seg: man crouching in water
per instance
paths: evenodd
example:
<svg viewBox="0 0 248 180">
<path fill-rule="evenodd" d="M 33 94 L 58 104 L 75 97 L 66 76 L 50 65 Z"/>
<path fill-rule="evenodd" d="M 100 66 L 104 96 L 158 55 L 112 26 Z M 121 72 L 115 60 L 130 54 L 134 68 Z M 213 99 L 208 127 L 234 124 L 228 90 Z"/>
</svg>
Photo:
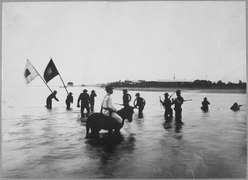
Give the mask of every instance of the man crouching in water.
<svg viewBox="0 0 248 180">
<path fill-rule="evenodd" d="M 117 111 L 115 107 L 113 106 L 112 97 L 111 99 L 111 94 L 113 94 L 113 87 L 111 85 L 107 85 L 105 88 L 105 89 L 107 93 L 108 94 L 104 97 L 101 110 L 101 113 L 107 116 L 110 116 L 114 118 L 117 122 L 122 123 L 122 118 L 115 112 Z"/>
</svg>

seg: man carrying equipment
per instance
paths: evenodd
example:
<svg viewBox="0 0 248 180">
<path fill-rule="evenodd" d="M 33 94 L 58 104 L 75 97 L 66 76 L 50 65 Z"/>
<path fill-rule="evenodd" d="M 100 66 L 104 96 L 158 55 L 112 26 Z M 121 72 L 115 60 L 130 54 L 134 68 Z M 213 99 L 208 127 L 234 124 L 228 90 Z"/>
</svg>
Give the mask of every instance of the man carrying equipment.
<svg viewBox="0 0 248 180">
<path fill-rule="evenodd" d="M 143 117 L 143 110 L 146 103 L 146 102 L 142 97 L 141 98 L 139 93 L 138 93 L 136 93 L 136 99 L 134 101 L 134 108 L 138 107 L 139 111 L 138 113 L 138 117 L 141 118 Z"/>
</svg>

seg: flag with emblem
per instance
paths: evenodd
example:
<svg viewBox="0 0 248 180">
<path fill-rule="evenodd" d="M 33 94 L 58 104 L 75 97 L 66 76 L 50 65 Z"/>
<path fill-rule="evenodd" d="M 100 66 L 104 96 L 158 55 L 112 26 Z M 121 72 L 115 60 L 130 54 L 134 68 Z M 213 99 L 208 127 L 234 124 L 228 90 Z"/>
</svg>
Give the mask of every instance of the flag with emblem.
<svg viewBox="0 0 248 180">
<path fill-rule="evenodd" d="M 51 59 L 48 64 L 44 72 L 44 76 L 43 76 L 46 82 L 47 83 L 56 76 L 59 75 L 58 71 L 52 59 Z"/>
<path fill-rule="evenodd" d="M 26 80 L 26 84 L 30 83 L 30 82 L 38 76 L 39 76 L 38 72 L 36 70 L 33 66 L 29 61 L 30 60 L 27 60 L 26 67 L 25 66 L 24 76 Z"/>
</svg>

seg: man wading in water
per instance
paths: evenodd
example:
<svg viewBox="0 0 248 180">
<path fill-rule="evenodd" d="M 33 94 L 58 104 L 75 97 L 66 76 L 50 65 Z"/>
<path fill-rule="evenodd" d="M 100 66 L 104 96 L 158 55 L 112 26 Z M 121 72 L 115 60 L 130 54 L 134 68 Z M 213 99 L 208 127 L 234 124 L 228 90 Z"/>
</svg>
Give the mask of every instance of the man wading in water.
<svg viewBox="0 0 248 180">
<path fill-rule="evenodd" d="M 84 109 L 86 108 L 87 111 L 86 116 L 87 117 L 88 117 L 90 112 L 89 103 L 89 94 L 86 92 L 88 92 L 85 88 L 78 98 L 77 107 L 80 107 L 79 102 L 80 104 L 80 100 L 81 102 L 81 117 L 84 117 Z"/>
<path fill-rule="evenodd" d="M 97 95 L 94 90 L 92 90 L 90 96 L 89 100 L 90 106 L 90 111 L 93 112 L 94 112 L 95 96 L 96 98 Z"/>
<path fill-rule="evenodd" d="M 165 120 L 167 121 L 171 120 L 172 116 L 173 116 L 173 112 L 171 107 L 172 103 L 170 99 L 173 94 L 169 97 L 168 98 L 169 94 L 167 93 L 165 93 L 164 96 L 165 97 L 164 102 L 160 99 L 161 104 L 163 105 L 165 110 L 164 115 Z"/>
<path fill-rule="evenodd" d="M 57 92 L 58 91 L 55 91 L 52 93 L 47 97 L 46 104 L 47 109 L 52 109 L 52 101 L 53 97 L 56 101 L 59 101 L 56 96 Z"/>
<path fill-rule="evenodd" d="M 72 92 L 71 92 L 67 95 L 66 104 L 67 107 L 65 108 L 68 110 L 72 109 L 70 107 L 71 103 L 73 103 L 73 99 Z"/>
<path fill-rule="evenodd" d="M 146 103 L 145 99 L 141 98 L 139 93 L 136 93 L 136 99 L 134 101 L 134 108 L 137 108 L 137 106 L 139 110 L 138 115 L 139 118 L 143 118 L 143 110 Z"/>
<path fill-rule="evenodd" d="M 181 107 L 184 101 L 183 97 L 181 95 L 181 91 L 179 90 L 176 91 L 177 98 L 173 99 L 173 102 L 171 103 L 175 104 L 174 111 L 175 109 L 175 121 L 178 123 L 182 123 L 181 118 L 182 120 L 182 107 Z"/>
<path fill-rule="evenodd" d="M 129 105 L 130 100 L 131 102 L 131 96 L 128 92 L 127 89 L 124 89 L 123 92 L 123 103 L 124 107 L 128 107 Z"/>
<path fill-rule="evenodd" d="M 118 123 L 122 123 L 122 118 L 115 112 L 117 111 L 115 107 L 113 105 L 111 94 L 113 94 L 113 87 L 111 85 L 107 85 L 105 88 L 105 89 L 107 93 L 108 94 L 104 97 L 101 109 L 101 113 L 107 116 L 110 116 L 114 118 Z"/>
<path fill-rule="evenodd" d="M 204 111 L 208 111 L 209 109 L 208 105 L 210 105 L 210 104 L 206 97 L 205 97 L 202 103 L 202 105 L 201 109 Z"/>
</svg>

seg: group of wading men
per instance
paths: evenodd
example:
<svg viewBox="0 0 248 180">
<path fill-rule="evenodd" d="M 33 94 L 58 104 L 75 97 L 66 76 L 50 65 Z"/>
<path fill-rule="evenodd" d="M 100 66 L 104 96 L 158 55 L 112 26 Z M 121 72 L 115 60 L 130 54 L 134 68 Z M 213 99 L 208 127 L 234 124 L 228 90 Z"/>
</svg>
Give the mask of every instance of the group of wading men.
<svg viewBox="0 0 248 180">
<path fill-rule="evenodd" d="M 178 123 L 182 123 L 182 104 L 186 101 L 181 95 L 181 91 L 177 89 L 176 94 L 177 98 L 171 98 L 174 93 L 171 96 L 167 93 L 164 94 L 164 100 L 162 101 L 160 97 L 160 102 L 163 106 L 165 110 L 164 115 L 165 120 L 168 121 L 172 119 L 173 115 L 173 111 L 171 106 L 174 105 L 175 117 L 175 121 Z M 81 117 L 89 116 L 90 112 L 94 112 L 94 105 L 96 94 L 94 90 L 92 90 L 90 96 L 86 88 L 82 91 L 84 92 L 79 95 L 77 103 L 77 107 L 81 107 Z M 121 117 L 116 113 L 117 109 L 114 107 L 111 95 L 113 94 L 113 87 L 110 85 L 106 85 L 105 89 L 107 93 L 104 98 L 101 107 L 101 113 L 107 116 L 113 117 L 116 121 L 121 123 L 122 121 Z M 134 101 L 134 108 L 138 108 L 138 117 L 141 118 L 143 117 L 143 110 L 146 104 L 145 99 L 140 96 L 140 93 L 136 93 L 136 98 Z M 120 104 L 125 107 L 130 106 L 129 104 L 131 100 L 131 96 L 125 88 L 123 91 L 123 104 Z M 46 108 L 51 109 L 52 107 L 52 101 L 53 97 L 56 101 L 59 101 L 56 96 L 57 92 L 55 91 L 47 97 L 47 103 Z M 70 110 L 70 104 L 73 103 L 73 97 L 71 91 L 67 96 L 66 102 L 67 110 Z M 206 97 L 205 97 L 202 103 L 201 109 L 204 111 L 208 111 L 208 107 L 210 104 Z M 239 108 L 243 105 L 239 105 L 235 102 L 231 108 L 231 109 L 235 111 L 240 109 Z M 83 113 L 86 108 L 86 114 Z M 81 106 L 79 105 L 81 101 Z"/>
<path fill-rule="evenodd" d="M 182 105 L 184 101 L 184 99 L 181 95 L 181 91 L 179 90 L 177 90 L 176 93 L 177 97 L 170 100 L 173 94 L 170 97 L 168 93 L 165 93 L 164 96 L 164 100 L 163 102 L 160 98 L 160 101 L 163 106 L 165 110 L 164 115 L 165 120 L 169 121 L 170 120 L 171 120 L 173 115 L 173 111 L 171 107 L 174 103 L 175 117 L 175 121 L 179 123 L 181 123 L 182 115 Z"/>
<path fill-rule="evenodd" d="M 85 117 L 84 116 L 88 117 L 90 113 L 90 112 L 94 112 L 94 108 L 95 98 L 97 95 L 94 90 L 92 90 L 90 95 L 89 96 L 88 91 L 89 90 L 85 89 L 82 91 L 84 92 L 79 95 L 77 102 L 77 107 L 81 107 L 81 117 Z M 113 87 L 110 85 L 106 85 L 105 89 L 107 93 L 104 98 L 101 107 L 101 113 L 108 116 L 112 116 L 116 121 L 121 122 L 121 117 L 117 114 L 117 110 L 114 106 L 112 101 L 111 94 L 113 94 Z M 138 108 L 139 112 L 138 115 L 140 118 L 143 117 L 143 110 L 145 106 L 146 102 L 141 96 L 140 98 L 140 93 L 136 93 L 136 98 L 134 101 L 134 108 Z M 130 106 L 129 103 L 131 100 L 131 96 L 125 88 L 123 91 L 123 104 L 120 104 L 125 107 Z M 57 91 L 55 91 L 52 93 L 47 97 L 46 106 L 48 109 L 52 109 L 52 99 L 54 99 L 57 101 L 59 101 L 57 97 L 56 98 Z M 66 104 L 66 109 L 68 110 L 72 109 L 70 107 L 71 103 L 73 103 L 73 97 L 71 92 L 67 95 Z M 86 115 L 84 112 L 86 108 Z"/>
</svg>

